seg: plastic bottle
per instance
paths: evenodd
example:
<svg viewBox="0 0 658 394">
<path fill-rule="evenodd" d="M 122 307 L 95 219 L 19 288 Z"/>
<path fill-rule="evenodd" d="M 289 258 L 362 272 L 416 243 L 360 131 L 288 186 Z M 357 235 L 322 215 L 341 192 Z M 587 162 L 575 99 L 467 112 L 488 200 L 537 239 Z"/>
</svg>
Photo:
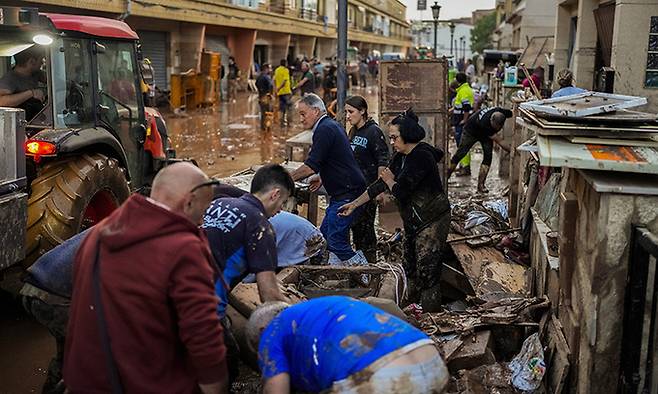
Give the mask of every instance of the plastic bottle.
<svg viewBox="0 0 658 394">
<path fill-rule="evenodd" d="M 518 75 L 518 71 L 516 66 L 512 66 L 505 68 L 505 72 L 504 85 L 517 85 L 518 81 L 517 77 Z"/>
</svg>

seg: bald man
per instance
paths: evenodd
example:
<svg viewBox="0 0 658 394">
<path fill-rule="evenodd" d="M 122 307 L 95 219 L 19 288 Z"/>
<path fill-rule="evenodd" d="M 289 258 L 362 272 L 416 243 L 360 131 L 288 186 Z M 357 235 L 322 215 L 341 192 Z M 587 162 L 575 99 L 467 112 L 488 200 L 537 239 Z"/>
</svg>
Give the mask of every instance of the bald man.
<svg viewBox="0 0 658 394">
<path fill-rule="evenodd" d="M 509 153 L 510 148 L 502 144 L 502 139 L 497 133 L 502 129 L 507 118 L 512 117 L 512 111 L 499 107 L 483 108 L 477 111 L 470 116 L 464 124 L 463 133 L 457 151 L 452 157 L 448 173 L 448 179 L 456 168 L 461 159 L 465 157 L 473 146 L 478 142 L 481 144 L 483 151 L 483 160 L 481 164 L 478 178 L 477 191 L 480 193 L 488 193 L 485 183 L 492 160 L 493 146 L 494 142 Z"/>
<path fill-rule="evenodd" d="M 85 238 L 76 256 L 73 267 L 73 289 L 64 359 L 64 380 L 70 392 L 186 392 L 218 393 L 227 391 L 227 375 L 222 328 L 217 314 L 218 300 L 215 294 L 214 283 L 218 276 L 205 238 L 198 225 L 212 198 L 212 182 L 199 168 L 187 163 L 176 163 L 160 171 L 154 180 L 150 199 L 134 194 L 109 217 L 94 227 Z"/>
</svg>

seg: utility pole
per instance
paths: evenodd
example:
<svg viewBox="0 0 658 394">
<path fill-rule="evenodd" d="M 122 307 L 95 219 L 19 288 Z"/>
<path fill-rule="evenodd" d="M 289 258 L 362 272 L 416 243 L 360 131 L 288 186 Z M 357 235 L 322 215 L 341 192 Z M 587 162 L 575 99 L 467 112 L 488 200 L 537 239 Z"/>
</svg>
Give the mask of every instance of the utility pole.
<svg viewBox="0 0 658 394">
<path fill-rule="evenodd" d="M 347 77 L 346 68 L 347 46 L 348 16 L 347 7 L 347 0 L 338 0 L 338 28 L 337 69 L 337 110 L 336 114 L 338 122 L 342 124 L 344 123 L 344 109 L 347 92 Z"/>
</svg>

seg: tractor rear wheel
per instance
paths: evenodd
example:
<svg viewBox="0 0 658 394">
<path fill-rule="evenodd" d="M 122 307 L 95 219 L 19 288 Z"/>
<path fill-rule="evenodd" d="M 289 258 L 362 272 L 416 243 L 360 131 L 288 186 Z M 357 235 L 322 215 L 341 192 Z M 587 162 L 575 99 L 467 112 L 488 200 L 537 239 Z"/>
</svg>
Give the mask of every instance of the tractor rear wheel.
<svg viewBox="0 0 658 394">
<path fill-rule="evenodd" d="M 41 255 L 75 234 L 98 223 L 120 205 L 131 194 L 124 172 L 117 160 L 98 153 L 85 154 L 46 164 L 39 172 L 37 177 L 31 184 L 31 194 L 28 201 L 28 214 L 25 267 L 29 266 Z"/>
</svg>

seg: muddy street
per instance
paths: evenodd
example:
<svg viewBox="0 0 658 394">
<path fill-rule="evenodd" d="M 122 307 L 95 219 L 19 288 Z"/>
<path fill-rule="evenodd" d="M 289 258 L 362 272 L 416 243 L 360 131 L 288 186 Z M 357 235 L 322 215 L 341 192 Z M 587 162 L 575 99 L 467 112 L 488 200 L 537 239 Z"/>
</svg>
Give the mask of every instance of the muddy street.
<svg viewBox="0 0 658 394">
<path fill-rule="evenodd" d="M 235 102 L 223 102 L 215 107 L 197 110 L 181 115 L 170 113 L 164 113 L 171 140 L 179 158 L 194 158 L 203 170 L 211 176 L 225 177 L 256 164 L 268 162 L 283 162 L 286 157 L 286 140 L 303 131 L 294 109 L 288 126 L 282 128 L 276 121 L 270 132 L 260 131 L 258 99 L 256 94 L 241 92 Z M 368 100 L 370 114 L 376 116 L 378 109 L 378 90 L 375 86 L 366 88 L 354 88 L 351 93 L 362 95 Z M 293 103 L 300 99 L 298 94 L 293 99 Z"/>
</svg>

